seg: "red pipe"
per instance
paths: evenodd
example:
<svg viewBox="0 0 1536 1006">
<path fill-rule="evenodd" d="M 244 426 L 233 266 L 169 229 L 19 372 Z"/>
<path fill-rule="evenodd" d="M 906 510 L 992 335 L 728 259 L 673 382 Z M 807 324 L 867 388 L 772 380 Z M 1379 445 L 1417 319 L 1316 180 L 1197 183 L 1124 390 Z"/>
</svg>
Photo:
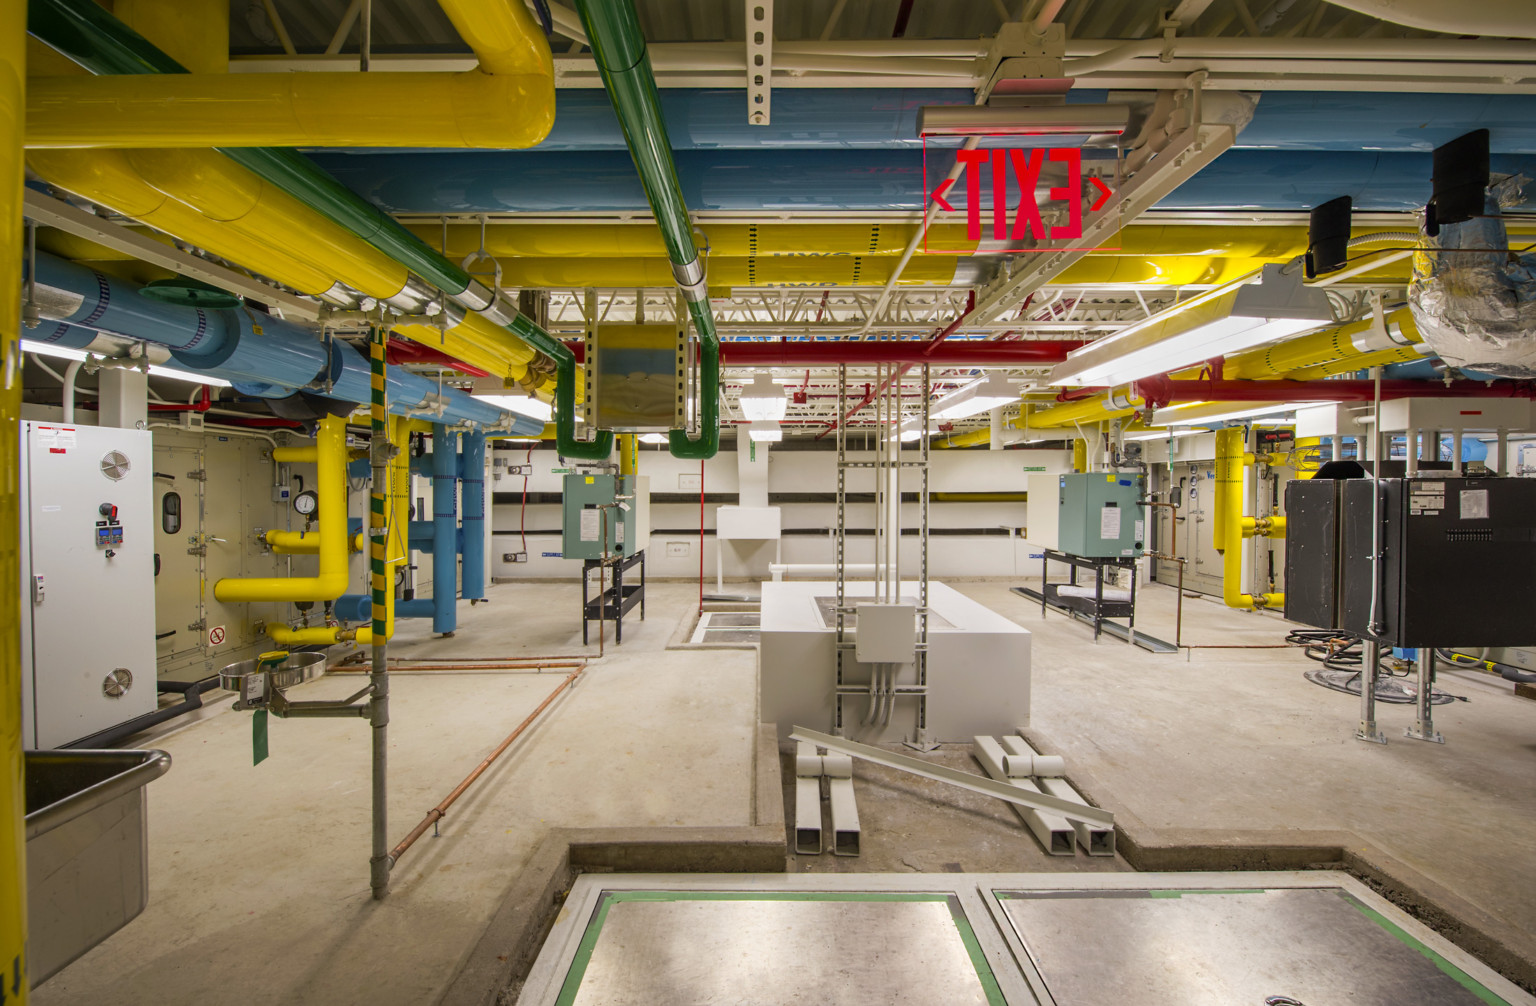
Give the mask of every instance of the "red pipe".
<svg viewBox="0 0 1536 1006">
<path fill-rule="evenodd" d="M 923 340 L 871 341 L 799 341 L 721 342 L 722 366 L 744 368 L 793 367 L 829 368 L 842 364 L 850 366 L 873 366 L 879 364 L 930 364 L 943 367 L 992 367 L 1053 365 L 1064 361 L 1069 352 L 1087 343 L 1080 340 L 1050 340 L 1001 342 L 990 340 L 945 341 L 941 346 L 933 347 L 937 339 Z M 581 343 L 566 343 L 576 355 L 577 362 L 583 362 Z"/>
<path fill-rule="evenodd" d="M 922 351 L 922 355 L 926 358 L 931 358 L 938 346 L 959 329 L 963 321 L 974 310 L 975 300 L 975 290 L 969 292 L 966 307 L 954 321 L 943 329 L 927 342 Z"/>
<path fill-rule="evenodd" d="M 199 401 L 195 404 L 167 403 L 148 403 L 148 410 L 154 412 L 190 412 L 207 413 L 211 407 L 212 401 L 210 386 L 202 385 Z"/>
<path fill-rule="evenodd" d="M 386 354 L 388 363 L 412 362 L 436 364 L 451 368 L 475 377 L 489 377 L 490 373 L 480 368 L 471 366 L 436 349 L 417 342 L 396 339 L 390 342 Z"/>
</svg>

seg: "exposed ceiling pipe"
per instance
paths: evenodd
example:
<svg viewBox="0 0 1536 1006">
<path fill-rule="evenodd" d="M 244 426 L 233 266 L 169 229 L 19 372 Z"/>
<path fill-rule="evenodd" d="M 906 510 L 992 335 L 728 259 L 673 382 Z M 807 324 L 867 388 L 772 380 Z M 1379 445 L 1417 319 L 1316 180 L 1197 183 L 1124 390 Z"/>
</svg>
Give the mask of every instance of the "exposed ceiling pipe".
<svg viewBox="0 0 1536 1006">
<path fill-rule="evenodd" d="M 632 0 L 577 0 L 577 7 L 646 194 L 667 249 L 678 289 L 686 301 L 700 346 L 698 403 L 699 415 L 698 438 L 690 438 L 685 428 L 669 431 L 669 450 L 678 458 L 706 459 L 717 454 L 719 437 L 719 343 L 708 298 L 704 268 L 693 238 L 693 228 L 678 180 L 659 96 Z"/>
<path fill-rule="evenodd" d="M 1333 379 L 1321 381 L 1259 380 L 1169 381 L 1138 385 L 1146 404 L 1154 408 L 1170 402 L 1367 402 L 1373 400 L 1376 383 L 1370 380 Z M 1492 382 L 1459 381 L 1448 384 L 1431 380 L 1393 380 L 1380 383 L 1382 399 L 1421 398 L 1536 398 L 1536 387 L 1528 382 L 1503 380 Z"/>
<path fill-rule="evenodd" d="M 1469 35 L 1520 38 L 1536 38 L 1536 21 L 1529 0 L 1481 0 L 1473 4 L 1449 5 L 1440 0 L 1327 0 L 1334 5 L 1384 21 L 1423 30 L 1462 36 Z"/>
<path fill-rule="evenodd" d="M 937 367 L 1047 367 L 1063 361 L 1068 353 L 1086 344 L 1083 340 L 993 341 L 947 341 L 925 353 L 935 340 L 863 341 L 794 341 L 777 340 L 758 342 L 721 342 L 721 367 L 736 368 L 831 368 L 840 365 L 867 367 L 883 364 L 930 364 Z M 580 359 L 582 343 L 573 342 L 567 344 Z"/>
</svg>

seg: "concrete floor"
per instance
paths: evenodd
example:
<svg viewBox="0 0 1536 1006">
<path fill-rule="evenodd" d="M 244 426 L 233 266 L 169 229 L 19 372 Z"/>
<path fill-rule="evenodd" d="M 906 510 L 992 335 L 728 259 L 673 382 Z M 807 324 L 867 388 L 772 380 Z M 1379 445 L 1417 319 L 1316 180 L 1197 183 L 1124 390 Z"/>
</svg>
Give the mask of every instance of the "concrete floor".
<svg viewBox="0 0 1536 1006">
<path fill-rule="evenodd" d="M 1448 743 L 1440 745 L 1406 739 L 1402 732 L 1415 720 L 1412 706 L 1378 704 L 1378 723 L 1390 740 L 1384 747 L 1354 740 L 1360 699 L 1310 684 L 1301 675 L 1315 665 L 1295 649 L 1197 649 L 1190 655 L 1155 655 L 1106 636 L 1094 645 L 1091 628 L 1052 611 L 1042 622 L 1038 605 L 1009 592 L 1010 582 L 957 582 L 954 587 L 1033 631 L 1032 726 L 1059 746 L 1069 765 L 1091 773 L 1098 786 L 1154 828 L 1349 830 L 1521 932 L 1536 934 L 1536 831 L 1536 702 L 1514 695 L 1510 683 L 1472 671 L 1443 670 L 1438 687 L 1471 700 L 1434 707 L 1435 724 Z M 1210 600 L 1185 598 L 1183 643 L 1278 643 L 1293 626 L 1274 614 L 1234 611 Z M 1170 641 L 1174 638 L 1175 590 L 1155 584 L 1139 592 L 1137 628 Z"/>
<path fill-rule="evenodd" d="M 592 662 L 584 678 L 453 807 L 436 838 L 424 837 L 397 865 L 389 898 L 378 904 L 369 895 L 369 741 L 366 723 L 339 720 L 271 721 L 270 759 L 251 767 L 251 715 L 229 710 L 148 742 L 171 753 L 173 768 L 149 787 L 150 902 L 145 914 L 35 991 L 35 1004 L 352 1003 L 386 1004 L 435 1002 L 479 936 L 518 870 L 551 827 L 750 824 L 755 708 L 755 654 L 745 651 L 662 652 L 683 611 L 694 606 L 696 585 L 652 583 L 648 621 L 626 620 L 624 646 L 615 649 L 610 631 L 606 659 Z M 390 836 L 396 842 L 560 682 L 558 674 L 422 672 L 392 676 Z M 434 641 L 425 622 L 407 621 L 390 653 L 402 657 L 497 657 L 580 653 L 579 584 L 529 584 L 493 587 L 489 605 L 461 606 L 458 636 Z M 363 684 L 359 675 L 334 675 L 293 690 L 304 698 L 342 698 Z"/>
<path fill-rule="evenodd" d="M 250 767 L 249 715 L 227 710 L 153 740 L 176 760 L 168 775 L 150 786 L 151 905 L 142 917 L 36 991 L 36 1003 L 413 1003 L 434 1001 L 457 970 L 538 841 L 553 827 L 751 824 L 756 654 L 746 650 L 663 650 L 697 597 L 694 584 L 652 582 L 649 622 L 627 624 L 625 645 L 609 653 L 449 814 L 439 838 L 425 838 L 400 861 L 389 900 L 375 904 L 368 894 L 368 743 L 363 722 L 273 721 L 269 761 Z M 1445 747 L 1401 739 L 1411 708 L 1386 706 L 1379 716 L 1393 743 L 1381 748 L 1353 740 L 1358 700 L 1305 682 L 1309 663 L 1295 650 L 1195 650 L 1193 657 L 1151 654 L 1107 637 L 1095 646 L 1089 629 L 1008 592 L 1011 581 L 949 582 L 1033 631 L 1033 724 L 1103 789 L 1152 828 L 1349 829 L 1518 930 L 1536 933 L 1536 794 L 1529 782 L 1536 746 L 1536 706 L 1493 679 L 1466 672 L 1447 673 L 1440 686 L 1473 700 L 1436 709 Z M 807 858 L 791 865 L 796 870 L 1123 870 L 1119 859 L 1047 858 L 1002 803 L 862 765 L 858 789 L 866 852 L 862 859 Z M 554 675 L 422 672 L 393 678 L 391 837 L 398 839 L 557 684 Z M 458 637 L 435 641 L 420 622 L 407 623 L 391 653 L 403 657 L 492 657 L 581 653 L 577 584 L 522 583 L 493 587 L 491 604 L 461 607 Z M 1205 599 L 1185 602 L 1185 642 L 1279 642 L 1288 625 L 1274 615 L 1235 613 Z M 1171 640 L 1174 592 L 1156 585 L 1141 593 L 1139 627 Z M 345 696 L 362 680 L 338 675 L 303 687 L 306 698 Z M 937 759 L 980 774 L 963 745 L 941 749 Z"/>
</svg>

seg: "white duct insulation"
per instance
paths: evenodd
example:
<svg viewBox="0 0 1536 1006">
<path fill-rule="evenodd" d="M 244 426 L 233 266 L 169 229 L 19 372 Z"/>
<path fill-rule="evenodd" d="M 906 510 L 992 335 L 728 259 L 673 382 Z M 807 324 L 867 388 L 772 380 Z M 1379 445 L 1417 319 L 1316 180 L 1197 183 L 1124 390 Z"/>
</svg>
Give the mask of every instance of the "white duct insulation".
<svg viewBox="0 0 1536 1006">
<path fill-rule="evenodd" d="M 1536 15 L 1529 0 L 1482 0 L 1469 4 L 1449 4 L 1441 0 L 1328 0 L 1334 5 L 1391 23 L 1431 31 L 1463 36 L 1470 35 L 1522 38 L 1536 37 Z"/>
<path fill-rule="evenodd" d="M 1409 290 L 1409 305 L 1425 346 L 1435 352 L 1447 365 L 1512 378 L 1536 378 L 1536 254 L 1512 254 L 1496 199 L 1488 199 L 1487 215 L 1457 224 L 1442 224 L 1438 238 L 1423 238 L 1424 247 L 1414 254 L 1414 273 Z"/>
</svg>

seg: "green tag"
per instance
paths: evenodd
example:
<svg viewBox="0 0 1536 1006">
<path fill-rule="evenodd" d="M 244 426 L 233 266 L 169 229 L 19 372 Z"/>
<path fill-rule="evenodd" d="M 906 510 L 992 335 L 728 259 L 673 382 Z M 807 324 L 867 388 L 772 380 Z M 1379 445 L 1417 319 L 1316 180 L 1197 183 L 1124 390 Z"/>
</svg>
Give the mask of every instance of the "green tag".
<svg viewBox="0 0 1536 1006">
<path fill-rule="evenodd" d="M 749 458 L 749 462 L 755 462 L 756 441 L 750 441 Z"/>
<path fill-rule="evenodd" d="M 1023 466 L 1022 470 L 1025 472 L 1043 472 L 1046 470 L 1044 466 Z"/>
<path fill-rule="evenodd" d="M 268 710 L 260 709 L 253 714 L 252 725 L 253 766 L 258 765 L 268 757 Z"/>
</svg>

